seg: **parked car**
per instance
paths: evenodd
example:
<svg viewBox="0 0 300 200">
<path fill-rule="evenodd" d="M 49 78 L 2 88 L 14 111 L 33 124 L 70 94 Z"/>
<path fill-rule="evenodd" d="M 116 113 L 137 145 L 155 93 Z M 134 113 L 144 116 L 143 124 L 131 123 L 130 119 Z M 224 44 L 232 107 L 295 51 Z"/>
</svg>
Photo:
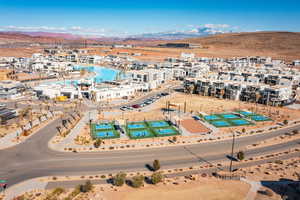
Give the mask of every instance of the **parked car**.
<svg viewBox="0 0 300 200">
<path fill-rule="evenodd" d="M 128 106 L 130 107 L 127 107 L 127 110 L 133 110 L 132 106 Z"/>
<path fill-rule="evenodd" d="M 152 103 L 148 101 L 147 101 L 145 102 L 144 103 L 144 104 L 149 105 Z"/>
<path fill-rule="evenodd" d="M 136 105 L 132 105 L 132 108 L 138 108 L 142 107 L 138 104 L 134 104 Z"/>
<path fill-rule="evenodd" d="M 128 109 L 128 107 L 124 106 L 119 109 L 123 111 L 124 111 Z"/>
</svg>

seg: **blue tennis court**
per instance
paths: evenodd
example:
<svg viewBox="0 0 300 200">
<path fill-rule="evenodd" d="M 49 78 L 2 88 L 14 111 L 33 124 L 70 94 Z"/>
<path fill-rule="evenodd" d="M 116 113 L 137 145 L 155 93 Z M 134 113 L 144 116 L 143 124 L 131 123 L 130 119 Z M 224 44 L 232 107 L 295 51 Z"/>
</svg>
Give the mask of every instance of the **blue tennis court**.
<svg viewBox="0 0 300 200">
<path fill-rule="evenodd" d="M 108 137 L 112 137 L 115 136 L 114 132 L 112 131 L 100 131 L 102 132 L 97 132 L 95 133 L 96 137 L 104 138 Z"/>
<path fill-rule="evenodd" d="M 210 123 L 217 127 L 222 127 L 231 126 L 230 123 L 226 122 L 228 121 L 224 121 L 220 120 L 222 121 L 213 121 Z"/>
<path fill-rule="evenodd" d="M 149 124 L 150 126 L 155 128 L 160 127 L 166 127 L 171 126 L 165 121 L 155 121 L 153 122 L 149 122 Z"/>
<path fill-rule="evenodd" d="M 250 122 L 244 119 L 234 119 L 236 120 L 231 120 L 231 124 L 232 123 L 235 125 L 239 125 L 237 126 L 243 125 L 247 125 L 252 124 Z"/>
<path fill-rule="evenodd" d="M 150 132 L 147 130 L 142 130 L 138 131 L 133 131 L 129 133 L 134 137 L 146 137 L 150 136 Z"/>
<path fill-rule="evenodd" d="M 145 128 L 145 125 L 143 124 L 128 124 L 127 127 L 129 129 L 138 129 Z"/>
<path fill-rule="evenodd" d="M 173 134 L 177 133 L 178 132 L 170 128 L 168 129 L 169 128 L 165 129 L 156 129 L 156 133 L 160 135 Z"/>
<path fill-rule="evenodd" d="M 253 115 L 255 113 L 248 111 L 239 111 L 237 112 L 245 116 Z"/>
<path fill-rule="evenodd" d="M 110 124 L 96 124 L 95 127 L 96 130 L 107 129 L 113 129 L 113 126 Z"/>
<path fill-rule="evenodd" d="M 239 117 L 239 116 L 232 114 L 221 114 L 219 115 L 226 119 L 240 118 Z"/>
<path fill-rule="evenodd" d="M 203 119 L 208 120 L 217 120 L 221 119 L 221 118 L 215 115 L 208 115 L 203 117 L 205 118 Z"/>
<path fill-rule="evenodd" d="M 260 115 L 253 115 L 255 116 L 251 116 L 250 118 L 255 121 L 270 121 L 271 119 L 267 117 Z"/>
</svg>

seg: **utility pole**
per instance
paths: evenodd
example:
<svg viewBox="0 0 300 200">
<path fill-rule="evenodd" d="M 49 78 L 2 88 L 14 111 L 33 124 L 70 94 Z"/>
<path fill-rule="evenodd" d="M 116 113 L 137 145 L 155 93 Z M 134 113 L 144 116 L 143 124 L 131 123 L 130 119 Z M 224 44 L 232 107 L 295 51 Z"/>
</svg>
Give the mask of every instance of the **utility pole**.
<svg viewBox="0 0 300 200">
<path fill-rule="evenodd" d="M 229 168 L 231 174 L 232 172 L 232 168 L 233 156 L 235 141 L 235 134 L 236 133 L 232 132 L 233 136 L 232 145 L 231 153 L 231 157 L 230 161 L 231 159 L 230 164 L 230 170 Z"/>
</svg>

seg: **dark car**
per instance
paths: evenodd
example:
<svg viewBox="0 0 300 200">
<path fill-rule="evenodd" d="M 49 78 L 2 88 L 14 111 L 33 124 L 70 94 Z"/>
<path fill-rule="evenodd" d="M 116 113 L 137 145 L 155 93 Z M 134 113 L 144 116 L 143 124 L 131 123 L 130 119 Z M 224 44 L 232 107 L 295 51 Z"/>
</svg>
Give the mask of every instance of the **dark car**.
<svg viewBox="0 0 300 200">
<path fill-rule="evenodd" d="M 141 106 L 137 104 L 131 106 L 134 108 L 140 108 Z"/>
</svg>

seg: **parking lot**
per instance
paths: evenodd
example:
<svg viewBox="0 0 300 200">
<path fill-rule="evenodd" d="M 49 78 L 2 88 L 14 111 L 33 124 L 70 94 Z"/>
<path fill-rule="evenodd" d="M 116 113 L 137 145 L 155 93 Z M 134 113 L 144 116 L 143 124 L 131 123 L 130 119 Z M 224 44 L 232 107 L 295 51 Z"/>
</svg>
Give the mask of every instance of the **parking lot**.
<svg viewBox="0 0 300 200">
<path fill-rule="evenodd" d="M 170 93 L 162 92 L 164 93 L 160 93 L 146 99 L 141 102 L 141 103 L 129 105 L 128 106 L 124 106 L 120 107 L 120 110 L 124 111 L 128 111 L 138 109 L 140 109 L 147 106 L 152 104 L 158 100 L 159 99 L 165 96 L 168 96 L 169 94 Z"/>
</svg>

